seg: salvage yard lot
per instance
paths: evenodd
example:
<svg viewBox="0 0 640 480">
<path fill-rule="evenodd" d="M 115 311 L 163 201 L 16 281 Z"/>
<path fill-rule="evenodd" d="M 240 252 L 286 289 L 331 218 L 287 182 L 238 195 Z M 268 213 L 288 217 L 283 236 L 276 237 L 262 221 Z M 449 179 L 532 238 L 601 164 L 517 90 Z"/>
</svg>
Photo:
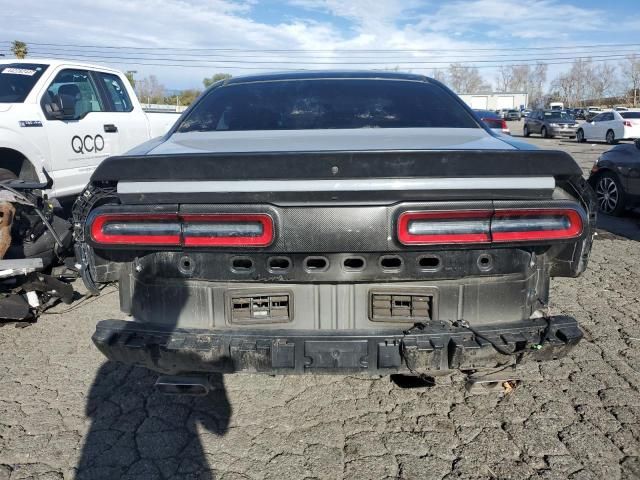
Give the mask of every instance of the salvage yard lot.
<svg viewBox="0 0 640 480">
<path fill-rule="evenodd" d="M 195 399 L 166 397 L 154 392 L 155 373 L 106 362 L 89 340 L 98 319 L 123 317 L 118 308 L 117 293 L 109 286 L 99 298 L 57 308 L 29 328 L 0 327 L 0 480 L 35 478 L 139 479 L 182 478 L 202 479 L 279 478 L 391 478 L 640 479 L 640 216 L 636 211 L 620 219 L 601 217 L 589 268 L 579 279 L 554 279 L 551 293 L 553 311 L 575 316 L 585 331 L 585 339 L 566 359 L 527 366 L 528 381 L 506 397 L 465 395 L 461 377 L 439 379 L 435 388 L 402 389 L 385 377 L 377 379 L 356 376 L 276 377 L 253 375 L 226 375 L 208 397 Z M 573 140 L 531 138 L 527 140 L 543 148 L 561 148 L 576 158 L 587 175 L 596 157 L 610 147 L 603 144 L 578 144 Z M 522 122 L 510 122 L 509 129 L 520 136 Z"/>
</svg>

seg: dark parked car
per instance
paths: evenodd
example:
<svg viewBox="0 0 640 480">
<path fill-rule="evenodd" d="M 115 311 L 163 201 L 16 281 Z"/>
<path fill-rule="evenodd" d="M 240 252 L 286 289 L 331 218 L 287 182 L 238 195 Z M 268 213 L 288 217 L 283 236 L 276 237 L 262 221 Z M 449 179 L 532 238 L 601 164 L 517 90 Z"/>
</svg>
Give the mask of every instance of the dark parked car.
<svg viewBox="0 0 640 480">
<path fill-rule="evenodd" d="M 505 114 L 505 118 L 506 120 L 515 121 L 520 121 L 521 119 L 521 113 L 517 110 L 508 110 Z"/>
<path fill-rule="evenodd" d="M 535 110 L 525 120 L 523 131 L 524 136 L 528 137 L 531 133 L 538 134 L 545 138 L 551 138 L 555 136 L 562 136 L 575 137 L 578 124 L 573 117 L 564 111 L 556 110 Z"/>
<path fill-rule="evenodd" d="M 640 205 L 640 140 L 636 140 L 634 144 L 620 144 L 605 152 L 599 157 L 593 167 L 588 181 L 595 190 L 599 209 L 604 213 L 617 216 L 623 213 L 625 209 Z"/>
<path fill-rule="evenodd" d="M 490 128 L 497 133 L 501 133 L 505 134 L 510 135 L 510 132 L 506 123 L 504 119 L 498 114 L 492 111 L 488 110 L 474 110 L 476 114 L 484 124 Z"/>
<path fill-rule="evenodd" d="M 286 73 L 234 78 L 213 84 L 164 137 L 102 162 L 74 207 L 76 250 L 85 284 L 95 293 L 99 284 L 119 281 L 121 309 L 131 316 L 124 320 L 108 318 L 98 323 L 92 340 L 109 359 L 152 369 L 165 375 L 157 384 L 163 392 L 207 394 L 209 373 L 258 372 L 269 374 L 392 374 L 430 375 L 452 371 L 490 373 L 493 384 L 511 378 L 511 365 L 564 357 L 583 337 L 576 320 L 567 315 L 551 315 L 548 306 L 550 277 L 576 277 L 586 269 L 595 226 L 595 196 L 582 177 L 582 170 L 567 152 L 542 149 L 490 132 L 460 98 L 440 83 L 423 76 L 390 72 L 328 72 Z"/>
<path fill-rule="evenodd" d="M 575 112 L 574 117 L 577 119 L 585 120 L 586 119 L 587 111 L 584 109 L 576 109 Z"/>
</svg>

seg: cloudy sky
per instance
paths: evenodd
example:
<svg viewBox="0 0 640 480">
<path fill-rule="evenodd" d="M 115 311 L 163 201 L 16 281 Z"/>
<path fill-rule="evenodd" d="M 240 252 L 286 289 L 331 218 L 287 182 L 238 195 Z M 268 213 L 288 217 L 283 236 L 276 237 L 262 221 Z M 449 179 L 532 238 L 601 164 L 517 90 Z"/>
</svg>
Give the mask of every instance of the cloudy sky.
<svg viewBox="0 0 640 480">
<path fill-rule="evenodd" d="M 17 39 L 28 42 L 32 57 L 69 57 L 113 65 L 124 70 L 137 70 L 137 78 L 154 73 L 167 88 L 201 87 L 202 77 L 225 71 L 234 75 L 277 70 L 325 68 L 393 68 L 427 74 L 456 61 L 479 66 L 488 81 L 493 81 L 495 64 L 529 63 L 541 58 L 551 63 L 550 76 L 567 67 L 566 62 L 579 55 L 590 55 L 599 60 L 640 51 L 640 13 L 637 0 L 600 1 L 534 0 L 397 0 L 248 0 L 244 1 L 222 0 L 46 0 L 0 0 L 0 52 L 9 55 L 9 41 Z M 582 49 L 569 48 L 579 45 L 599 45 Z M 602 44 L 634 44 L 607 48 Z"/>
</svg>

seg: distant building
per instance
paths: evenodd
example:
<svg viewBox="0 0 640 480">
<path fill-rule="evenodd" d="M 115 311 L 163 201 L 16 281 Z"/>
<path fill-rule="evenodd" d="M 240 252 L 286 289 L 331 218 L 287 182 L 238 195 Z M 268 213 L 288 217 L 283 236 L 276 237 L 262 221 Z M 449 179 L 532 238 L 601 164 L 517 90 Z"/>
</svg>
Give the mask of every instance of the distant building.
<svg viewBox="0 0 640 480">
<path fill-rule="evenodd" d="M 471 108 L 484 110 L 519 109 L 528 107 L 528 93 L 521 92 L 505 93 L 490 92 L 486 93 L 465 94 L 465 93 L 458 94 L 462 100 L 466 102 Z"/>
</svg>

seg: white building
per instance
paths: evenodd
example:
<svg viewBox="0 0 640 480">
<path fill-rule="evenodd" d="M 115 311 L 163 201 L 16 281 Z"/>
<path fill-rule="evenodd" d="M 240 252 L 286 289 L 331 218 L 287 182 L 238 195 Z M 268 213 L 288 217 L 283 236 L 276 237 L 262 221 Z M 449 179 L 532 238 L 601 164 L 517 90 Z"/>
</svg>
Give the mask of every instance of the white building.
<svg viewBox="0 0 640 480">
<path fill-rule="evenodd" d="M 528 94 L 523 92 L 503 93 L 489 92 L 491 93 L 459 94 L 460 98 L 468 104 L 473 109 L 491 110 L 512 109 L 528 108 Z"/>
</svg>

